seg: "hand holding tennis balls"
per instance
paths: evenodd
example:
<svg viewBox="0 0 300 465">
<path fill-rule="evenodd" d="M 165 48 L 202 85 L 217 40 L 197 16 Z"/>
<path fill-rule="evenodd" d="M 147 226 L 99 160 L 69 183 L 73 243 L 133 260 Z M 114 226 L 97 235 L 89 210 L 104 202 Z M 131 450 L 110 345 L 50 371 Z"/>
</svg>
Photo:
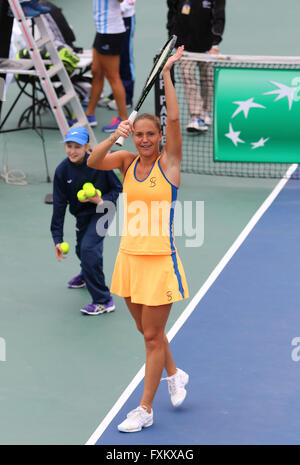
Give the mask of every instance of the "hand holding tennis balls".
<svg viewBox="0 0 300 465">
<path fill-rule="evenodd" d="M 78 191 L 77 196 L 78 200 L 83 203 L 89 202 L 93 203 L 98 204 L 103 202 L 102 197 L 101 199 L 102 194 L 100 190 L 95 188 L 95 187 L 92 183 L 88 182 L 86 183 L 85 183 L 80 191 Z"/>
<path fill-rule="evenodd" d="M 67 254 L 69 250 L 69 245 L 67 242 L 64 242 L 56 244 L 55 248 L 55 252 L 57 260 L 60 262 L 61 258 L 65 259 L 66 258 L 65 254 Z"/>
<path fill-rule="evenodd" d="M 93 197 L 94 201 L 94 203 L 99 204 L 103 203 L 102 194 L 102 192 L 98 189 L 96 189 L 95 196 Z"/>
</svg>

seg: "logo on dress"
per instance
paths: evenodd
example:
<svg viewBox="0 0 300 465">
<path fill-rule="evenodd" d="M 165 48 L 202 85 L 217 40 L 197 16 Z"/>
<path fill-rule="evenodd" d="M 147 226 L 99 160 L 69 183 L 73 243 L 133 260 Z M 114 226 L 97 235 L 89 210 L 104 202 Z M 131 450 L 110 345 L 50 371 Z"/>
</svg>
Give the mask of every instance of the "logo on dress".
<svg viewBox="0 0 300 465">
<path fill-rule="evenodd" d="M 157 178 L 155 177 L 151 177 L 149 181 L 150 181 L 150 186 L 148 186 L 152 188 L 156 186 L 156 180 Z"/>
<path fill-rule="evenodd" d="M 170 302 L 172 299 L 172 291 L 168 291 L 166 292 L 167 298 L 167 300 Z"/>
</svg>

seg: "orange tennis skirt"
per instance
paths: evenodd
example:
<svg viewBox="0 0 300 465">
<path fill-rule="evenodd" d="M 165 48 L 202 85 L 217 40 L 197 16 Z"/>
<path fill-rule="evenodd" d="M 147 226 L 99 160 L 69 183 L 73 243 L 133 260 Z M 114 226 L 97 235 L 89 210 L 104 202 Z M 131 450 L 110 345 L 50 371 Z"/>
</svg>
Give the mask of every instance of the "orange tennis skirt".
<svg viewBox="0 0 300 465">
<path fill-rule="evenodd" d="M 131 297 L 132 303 L 143 304 L 149 306 L 159 306 L 182 300 L 189 297 L 188 288 L 184 271 L 180 258 L 176 251 L 171 255 L 132 255 L 119 251 L 116 259 L 111 286 L 111 292 L 122 297 Z"/>
</svg>

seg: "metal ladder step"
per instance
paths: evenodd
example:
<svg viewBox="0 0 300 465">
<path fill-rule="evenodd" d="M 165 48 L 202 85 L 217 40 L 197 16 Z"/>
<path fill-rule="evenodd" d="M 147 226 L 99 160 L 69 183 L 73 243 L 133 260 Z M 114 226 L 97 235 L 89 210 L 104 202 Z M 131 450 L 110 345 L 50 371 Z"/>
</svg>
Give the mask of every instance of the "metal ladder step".
<svg viewBox="0 0 300 465">
<path fill-rule="evenodd" d="M 51 38 L 48 36 L 46 36 L 41 38 L 36 41 L 36 44 L 38 48 L 41 48 L 49 43 L 51 43 Z"/>
<path fill-rule="evenodd" d="M 48 71 L 47 69 L 47 74 L 50 79 L 54 76 L 60 71 L 64 68 L 63 64 L 59 63 L 55 65 L 53 65 Z"/>
<path fill-rule="evenodd" d="M 67 93 L 58 99 L 59 105 L 62 107 L 69 103 L 71 100 L 76 98 L 77 96 L 76 94 L 72 92 L 69 92 Z"/>
</svg>

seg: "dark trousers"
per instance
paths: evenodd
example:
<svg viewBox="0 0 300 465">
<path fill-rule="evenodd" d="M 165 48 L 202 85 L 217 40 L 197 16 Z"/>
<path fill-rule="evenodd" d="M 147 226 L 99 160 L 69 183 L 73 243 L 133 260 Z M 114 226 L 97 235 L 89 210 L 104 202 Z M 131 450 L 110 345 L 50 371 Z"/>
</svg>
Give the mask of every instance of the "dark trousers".
<svg viewBox="0 0 300 465">
<path fill-rule="evenodd" d="M 96 224 L 100 217 L 99 213 L 92 215 L 77 217 L 76 226 L 76 234 L 77 238 L 76 253 L 81 262 L 81 266 L 83 277 L 86 283 L 87 288 L 92 297 L 93 303 L 107 303 L 110 298 L 110 292 L 105 283 L 105 277 L 103 271 L 103 245 L 104 237 L 98 235 L 96 229 Z"/>
</svg>

